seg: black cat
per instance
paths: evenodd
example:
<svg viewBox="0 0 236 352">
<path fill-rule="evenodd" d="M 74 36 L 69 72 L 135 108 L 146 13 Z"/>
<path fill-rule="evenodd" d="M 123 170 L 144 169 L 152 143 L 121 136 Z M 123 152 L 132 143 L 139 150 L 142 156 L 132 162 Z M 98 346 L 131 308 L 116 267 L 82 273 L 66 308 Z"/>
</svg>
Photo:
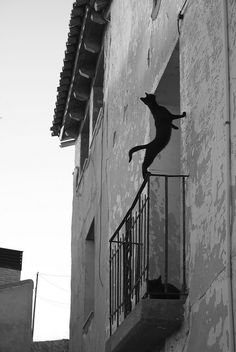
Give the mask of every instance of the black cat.
<svg viewBox="0 0 236 352">
<path fill-rule="evenodd" d="M 179 299 L 180 297 L 180 290 L 173 285 L 168 283 L 167 282 L 166 293 L 165 290 L 165 286 L 162 282 L 162 280 L 161 275 L 158 279 L 150 280 L 148 280 L 147 285 L 147 291 L 150 298 L 161 299 Z"/>
<path fill-rule="evenodd" d="M 146 149 L 144 160 L 142 166 L 142 170 L 143 178 L 145 178 L 148 172 L 147 169 L 151 164 L 159 152 L 165 148 L 169 141 L 171 136 L 172 129 L 178 129 L 178 126 L 173 125 L 172 121 L 186 116 L 185 112 L 181 115 L 174 115 L 169 112 L 165 107 L 161 106 L 156 102 L 156 98 L 154 94 L 145 93 L 147 97 L 141 97 L 140 100 L 149 107 L 154 119 L 156 128 L 156 136 L 154 140 L 147 144 L 134 147 L 129 151 L 129 163 L 132 159 L 132 154 L 137 151 L 144 149 Z"/>
</svg>

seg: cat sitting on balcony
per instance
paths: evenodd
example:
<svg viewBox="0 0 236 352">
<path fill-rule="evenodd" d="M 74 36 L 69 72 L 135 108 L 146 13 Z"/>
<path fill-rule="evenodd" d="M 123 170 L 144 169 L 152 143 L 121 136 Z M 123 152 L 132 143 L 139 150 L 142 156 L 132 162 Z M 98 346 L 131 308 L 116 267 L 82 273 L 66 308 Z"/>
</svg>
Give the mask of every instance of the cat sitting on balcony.
<svg viewBox="0 0 236 352">
<path fill-rule="evenodd" d="M 147 144 L 143 145 L 136 146 L 129 150 L 129 163 L 132 159 L 132 154 L 140 150 L 146 149 L 144 160 L 142 166 L 142 170 L 143 178 L 145 178 L 148 173 L 147 169 L 152 163 L 156 156 L 166 147 L 170 140 L 171 136 L 172 129 L 178 129 L 178 127 L 173 124 L 172 121 L 186 116 L 185 112 L 181 115 L 174 115 L 168 111 L 165 107 L 161 106 L 156 102 L 156 98 L 154 94 L 145 93 L 147 97 L 141 97 L 140 99 L 144 104 L 148 106 L 153 116 L 155 122 L 156 130 L 156 136 L 154 140 Z"/>
<path fill-rule="evenodd" d="M 165 292 L 165 286 L 162 282 L 162 279 L 160 275 L 158 279 L 148 280 L 147 285 L 147 291 L 150 298 L 159 299 L 179 299 L 180 297 L 180 290 L 173 285 L 168 283 L 167 284 L 167 292 Z"/>
</svg>

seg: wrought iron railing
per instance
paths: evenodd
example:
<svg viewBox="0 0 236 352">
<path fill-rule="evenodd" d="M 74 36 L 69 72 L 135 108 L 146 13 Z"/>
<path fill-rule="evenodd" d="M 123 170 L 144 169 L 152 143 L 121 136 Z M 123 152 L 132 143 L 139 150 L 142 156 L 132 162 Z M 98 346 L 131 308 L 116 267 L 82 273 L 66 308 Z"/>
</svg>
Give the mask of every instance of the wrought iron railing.
<svg viewBox="0 0 236 352">
<path fill-rule="evenodd" d="M 163 234 L 163 247 L 164 256 L 160 257 L 163 262 L 162 274 L 164 274 L 163 291 L 160 297 L 163 298 L 163 292 L 168 294 L 169 286 L 169 245 L 170 241 L 169 234 L 169 223 L 170 193 L 169 189 L 170 179 L 178 182 L 179 187 L 173 186 L 177 195 L 180 215 L 180 228 L 179 235 L 181 247 L 179 251 L 181 267 L 181 272 L 179 276 L 181 283 L 179 291 L 182 294 L 186 294 L 186 266 L 185 261 L 186 255 L 185 251 L 186 243 L 185 216 L 185 199 L 186 175 L 178 175 L 148 174 L 141 186 L 131 206 L 110 240 L 110 332 L 111 335 L 142 298 L 152 297 L 150 294 L 150 271 L 149 267 L 150 263 L 150 249 L 152 252 L 152 244 L 150 244 L 150 224 L 153 226 L 150 215 L 156 202 L 155 198 L 153 202 L 151 193 L 156 193 L 152 188 L 152 180 L 157 180 L 158 187 L 164 188 L 162 195 L 162 200 L 159 199 L 160 205 L 164 210 L 163 215 L 164 219 Z M 161 184 L 159 180 L 163 180 Z M 170 299 L 172 293 L 170 292 Z"/>
</svg>

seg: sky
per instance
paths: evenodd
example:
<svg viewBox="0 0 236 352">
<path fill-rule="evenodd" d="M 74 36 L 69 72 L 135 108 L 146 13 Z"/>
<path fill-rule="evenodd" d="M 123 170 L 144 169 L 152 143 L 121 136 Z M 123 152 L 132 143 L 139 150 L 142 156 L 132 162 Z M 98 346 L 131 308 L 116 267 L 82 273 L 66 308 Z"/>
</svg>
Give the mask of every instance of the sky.
<svg viewBox="0 0 236 352">
<path fill-rule="evenodd" d="M 57 92 L 69 27 L 70 13 L 74 2 L 70 0 L 0 0 L 0 170 L 0 247 L 14 249 L 23 251 L 23 265 L 21 279 L 36 279 L 36 273 L 39 272 L 38 290 L 35 320 L 34 341 L 68 338 L 69 334 L 70 286 L 70 247 L 72 204 L 72 176 L 74 161 L 74 147 L 60 148 L 58 137 L 51 137 L 50 129 L 52 122 Z"/>
</svg>

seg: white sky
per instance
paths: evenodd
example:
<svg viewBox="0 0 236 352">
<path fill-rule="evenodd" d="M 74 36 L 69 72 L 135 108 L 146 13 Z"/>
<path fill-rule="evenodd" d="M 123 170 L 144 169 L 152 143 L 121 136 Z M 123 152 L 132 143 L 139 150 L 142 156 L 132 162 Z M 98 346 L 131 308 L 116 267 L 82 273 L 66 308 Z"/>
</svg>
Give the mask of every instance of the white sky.
<svg viewBox="0 0 236 352">
<path fill-rule="evenodd" d="M 51 137 L 50 128 L 53 116 L 60 73 L 62 68 L 66 41 L 69 30 L 69 21 L 73 0 L 0 0 L 0 166 L 0 247 L 23 250 L 23 264 L 22 279 L 35 279 L 37 271 L 40 271 L 36 312 L 34 340 L 47 340 L 68 338 L 69 328 L 70 242 L 70 235 L 72 207 L 72 179 L 74 152 L 74 147 L 60 149 L 58 137 Z"/>
</svg>

